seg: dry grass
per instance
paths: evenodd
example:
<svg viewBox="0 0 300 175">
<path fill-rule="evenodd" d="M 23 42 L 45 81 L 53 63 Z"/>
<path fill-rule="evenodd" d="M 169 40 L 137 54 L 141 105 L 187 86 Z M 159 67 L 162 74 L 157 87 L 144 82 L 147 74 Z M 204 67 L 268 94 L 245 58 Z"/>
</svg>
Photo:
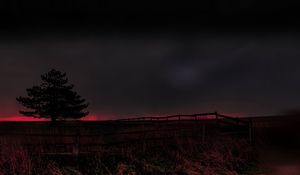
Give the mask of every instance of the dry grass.
<svg viewBox="0 0 300 175">
<path fill-rule="evenodd" d="M 33 175 L 37 174 L 44 175 L 87 175 L 91 174 L 100 175 L 136 175 L 140 174 L 147 175 L 173 174 L 184 175 L 227 175 L 250 174 L 254 174 L 256 160 L 256 156 L 255 152 L 251 146 L 246 140 L 230 138 L 214 138 L 214 140 L 207 140 L 204 144 L 196 139 L 181 139 L 177 138 L 172 140 L 163 140 L 153 143 L 145 142 L 99 149 L 98 153 L 85 156 L 62 158 L 42 156 L 42 151 L 29 152 L 20 143 L 14 142 L 7 142 L 7 140 L 1 140 L 0 161 L 0 175 L 16 175 L 20 174 L 25 175 Z"/>
</svg>

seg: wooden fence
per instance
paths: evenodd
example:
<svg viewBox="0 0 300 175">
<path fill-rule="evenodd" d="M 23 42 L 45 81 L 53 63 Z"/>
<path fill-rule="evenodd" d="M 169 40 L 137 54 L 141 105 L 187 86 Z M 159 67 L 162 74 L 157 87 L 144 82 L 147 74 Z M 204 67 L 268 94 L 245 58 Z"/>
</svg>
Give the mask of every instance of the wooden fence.
<svg viewBox="0 0 300 175">
<path fill-rule="evenodd" d="M 164 141 L 181 138 L 188 138 L 192 137 L 204 142 L 207 136 L 209 135 L 220 127 L 227 128 L 232 128 L 236 130 L 225 131 L 230 134 L 248 131 L 247 132 L 250 143 L 252 140 L 252 129 L 251 122 L 240 118 L 236 118 L 216 113 L 201 113 L 203 114 L 175 115 L 159 117 L 144 117 L 123 119 L 112 121 L 107 121 L 107 124 L 103 123 L 102 127 L 110 126 L 110 129 L 101 131 L 96 130 L 101 126 L 84 125 L 84 127 L 80 125 L 76 125 L 72 127 L 64 128 L 58 128 L 52 132 L 39 133 L 27 132 L 24 129 L 24 132 L 15 132 L 4 130 L 0 133 L 0 139 L 16 140 L 27 147 L 32 152 L 40 152 L 47 154 L 66 154 L 77 155 L 83 153 L 90 153 L 99 150 L 103 147 L 144 142 Z M 54 128 L 43 128 L 42 130 L 52 129 Z M 93 126 L 96 131 L 88 131 L 93 129 Z M 235 128 L 237 125 L 239 129 Z"/>
</svg>

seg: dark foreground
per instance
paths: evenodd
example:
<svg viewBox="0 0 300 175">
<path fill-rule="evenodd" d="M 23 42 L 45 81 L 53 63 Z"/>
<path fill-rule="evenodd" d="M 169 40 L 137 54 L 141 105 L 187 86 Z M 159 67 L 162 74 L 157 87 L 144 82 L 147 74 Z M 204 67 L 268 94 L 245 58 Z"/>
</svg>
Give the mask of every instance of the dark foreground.
<svg viewBox="0 0 300 175">
<path fill-rule="evenodd" d="M 46 122 L 2 122 L 0 128 L 1 140 L 0 174 L 57 174 L 121 174 L 152 174 L 156 175 L 163 174 L 202 174 L 206 175 L 213 174 L 287 174 L 299 174 L 299 140 L 298 117 L 284 117 L 269 117 L 251 118 L 251 128 L 242 124 L 230 124 L 214 120 L 156 121 L 137 121 L 69 122 L 61 122 L 56 127 L 52 127 Z"/>
</svg>

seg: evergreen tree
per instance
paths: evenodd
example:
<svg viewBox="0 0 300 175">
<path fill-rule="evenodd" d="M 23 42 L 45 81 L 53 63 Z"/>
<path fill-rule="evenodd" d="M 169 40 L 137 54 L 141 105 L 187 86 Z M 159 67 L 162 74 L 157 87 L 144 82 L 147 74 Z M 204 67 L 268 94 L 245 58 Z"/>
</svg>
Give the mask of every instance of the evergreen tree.
<svg viewBox="0 0 300 175">
<path fill-rule="evenodd" d="M 88 115 L 88 112 L 83 110 L 88 107 L 88 105 L 83 98 L 73 91 L 74 85 L 68 83 L 68 78 L 66 77 L 66 73 L 63 73 L 52 68 L 48 73 L 41 75 L 42 83 L 38 86 L 34 86 L 31 88 L 26 89 L 28 97 L 17 97 L 16 100 L 26 108 L 31 109 L 27 111 L 19 111 L 19 113 L 25 116 L 29 116 L 39 118 L 47 118 L 51 119 L 53 125 L 55 126 L 56 120 L 69 118 L 78 119 Z"/>
</svg>

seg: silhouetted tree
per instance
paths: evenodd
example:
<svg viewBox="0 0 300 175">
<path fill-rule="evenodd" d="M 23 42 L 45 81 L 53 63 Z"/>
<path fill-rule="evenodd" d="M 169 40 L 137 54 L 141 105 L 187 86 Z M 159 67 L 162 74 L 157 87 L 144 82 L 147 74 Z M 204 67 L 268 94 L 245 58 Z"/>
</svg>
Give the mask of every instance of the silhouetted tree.
<svg viewBox="0 0 300 175">
<path fill-rule="evenodd" d="M 28 97 L 17 97 L 16 100 L 25 107 L 31 110 L 26 111 L 19 111 L 22 115 L 34 117 L 39 118 L 47 118 L 51 119 L 53 125 L 55 126 L 56 120 L 69 118 L 78 119 L 88 115 L 88 111 L 82 111 L 89 106 L 77 93 L 72 90 L 74 86 L 73 84 L 68 84 L 68 78 L 66 77 L 66 73 L 63 73 L 52 68 L 48 73 L 41 75 L 42 83 L 38 86 L 34 86 L 31 88 L 26 89 Z"/>
</svg>

